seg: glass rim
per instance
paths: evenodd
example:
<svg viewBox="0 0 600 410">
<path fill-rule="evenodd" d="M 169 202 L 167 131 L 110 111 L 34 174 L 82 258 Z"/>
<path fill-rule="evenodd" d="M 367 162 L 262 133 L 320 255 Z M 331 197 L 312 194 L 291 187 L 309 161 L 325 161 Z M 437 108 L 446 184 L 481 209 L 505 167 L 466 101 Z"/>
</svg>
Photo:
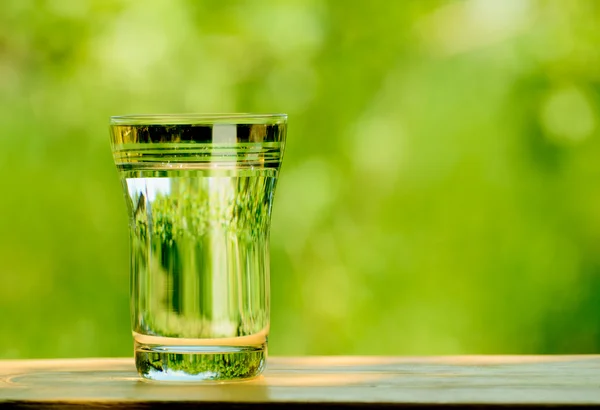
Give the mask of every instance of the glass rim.
<svg viewBox="0 0 600 410">
<path fill-rule="evenodd" d="M 257 113 L 191 113 L 187 114 L 134 114 L 110 116 L 110 125 L 190 125 L 231 124 L 275 124 L 287 122 L 287 114 L 281 113 L 267 113 L 263 114 Z"/>
</svg>

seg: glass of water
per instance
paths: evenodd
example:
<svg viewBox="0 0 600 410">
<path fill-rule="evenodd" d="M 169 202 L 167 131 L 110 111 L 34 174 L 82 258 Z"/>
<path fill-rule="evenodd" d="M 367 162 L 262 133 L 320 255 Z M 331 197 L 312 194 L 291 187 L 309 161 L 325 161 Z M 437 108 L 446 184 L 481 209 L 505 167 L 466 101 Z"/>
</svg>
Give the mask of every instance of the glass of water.
<svg viewBox="0 0 600 410">
<path fill-rule="evenodd" d="M 130 219 L 130 277 L 131 313 L 136 367 L 141 376 L 148 379 L 171 381 L 240 380 L 258 376 L 264 370 L 269 329 L 269 232 L 272 204 L 285 144 L 287 115 L 282 114 L 217 114 L 213 115 L 132 115 L 111 117 L 110 127 L 113 156 L 121 178 Z"/>
</svg>

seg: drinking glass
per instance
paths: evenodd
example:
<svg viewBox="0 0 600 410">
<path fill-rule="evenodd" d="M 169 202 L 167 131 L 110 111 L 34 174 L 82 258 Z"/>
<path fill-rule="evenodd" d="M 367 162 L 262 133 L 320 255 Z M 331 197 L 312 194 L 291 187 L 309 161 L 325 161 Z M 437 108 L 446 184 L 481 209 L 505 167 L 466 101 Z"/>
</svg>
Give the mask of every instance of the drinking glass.
<svg viewBox="0 0 600 410">
<path fill-rule="evenodd" d="M 287 116 L 283 114 L 205 114 L 199 115 L 132 115 L 111 117 L 110 126 L 113 156 L 120 175 L 129 215 L 130 251 L 130 302 L 136 369 L 146 379 L 173 381 L 239 380 L 258 376 L 265 366 L 269 328 L 270 289 L 269 234 L 272 204 L 285 144 Z"/>
</svg>

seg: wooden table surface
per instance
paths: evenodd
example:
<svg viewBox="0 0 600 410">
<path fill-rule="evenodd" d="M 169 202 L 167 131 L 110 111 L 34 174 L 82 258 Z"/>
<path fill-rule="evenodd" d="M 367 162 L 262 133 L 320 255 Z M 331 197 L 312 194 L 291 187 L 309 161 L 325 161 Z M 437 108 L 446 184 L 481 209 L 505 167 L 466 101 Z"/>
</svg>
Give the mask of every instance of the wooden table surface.
<svg viewBox="0 0 600 410">
<path fill-rule="evenodd" d="M 166 409 L 282 408 L 402 408 L 497 407 L 528 408 L 600 406 L 600 356 L 468 356 L 415 358 L 403 357 L 331 357 L 270 358 L 264 375 L 254 381 L 212 385 L 168 384 L 142 381 L 137 377 L 132 359 L 87 359 L 0 361 L 0 408 L 61 409 L 89 408 Z"/>
</svg>

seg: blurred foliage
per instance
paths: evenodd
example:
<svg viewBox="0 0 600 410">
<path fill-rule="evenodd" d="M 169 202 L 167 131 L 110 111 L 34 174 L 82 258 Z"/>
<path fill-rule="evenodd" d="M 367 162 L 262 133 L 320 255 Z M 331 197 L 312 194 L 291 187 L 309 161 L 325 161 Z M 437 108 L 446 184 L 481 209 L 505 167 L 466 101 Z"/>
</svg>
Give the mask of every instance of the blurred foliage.
<svg viewBox="0 0 600 410">
<path fill-rule="evenodd" d="M 128 290 L 127 212 L 108 143 L 107 118 L 113 114 L 175 112 L 286 112 L 290 115 L 287 150 L 274 207 L 272 235 L 272 354 L 405 354 L 597 352 L 600 347 L 600 140 L 597 129 L 600 116 L 600 2 L 593 0 L 381 0 L 343 2 L 339 0 L 241 1 L 151 0 L 1 0 L 0 13 L 0 357 L 131 356 Z"/>
</svg>

